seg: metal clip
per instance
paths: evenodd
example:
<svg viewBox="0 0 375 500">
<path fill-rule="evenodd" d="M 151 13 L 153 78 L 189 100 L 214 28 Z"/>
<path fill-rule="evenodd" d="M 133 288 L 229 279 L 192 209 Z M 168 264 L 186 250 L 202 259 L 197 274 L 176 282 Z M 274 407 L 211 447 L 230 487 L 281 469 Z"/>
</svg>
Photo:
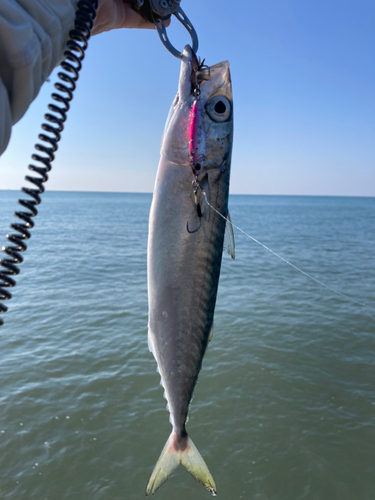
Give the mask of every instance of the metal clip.
<svg viewBox="0 0 375 500">
<path fill-rule="evenodd" d="M 190 34 L 192 44 L 191 45 L 195 54 L 198 49 L 198 36 L 192 24 L 180 6 L 180 0 L 124 0 L 125 2 L 129 2 L 134 10 L 138 12 L 148 21 L 154 23 L 158 32 L 160 38 L 165 47 L 176 57 L 182 59 L 182 52 L 178 51 L 170 42 L 166 31 L 165 22 L 170 18 L 172 14 L 177 18 Z"/>
<path fill-rule="evenodd" d="M 183 10 L 179 7 L 173 14 L 181 23 L 187 30 L 190 35 L 192 44 L 191 45 L 194 53 L 197 53 L 198 48 L 199 44 L 197 34 L 193 26 Z M 160 38 L 165 47 L 176 57 L 181 59 L 183 54 L 183 53 L 177 50 L 171 43 L 168 38 L 164 22 L 164 20 L 160 18 L 155 21 L 155 25 L 157 29 Z"/>
</svg>

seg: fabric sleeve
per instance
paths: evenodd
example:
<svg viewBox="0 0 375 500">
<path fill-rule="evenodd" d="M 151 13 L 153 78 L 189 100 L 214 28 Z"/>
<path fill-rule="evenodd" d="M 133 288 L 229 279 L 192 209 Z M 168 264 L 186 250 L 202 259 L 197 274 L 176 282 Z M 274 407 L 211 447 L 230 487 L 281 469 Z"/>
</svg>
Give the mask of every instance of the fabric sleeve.
<svg viewBox="0 0 375 500">
<path fill-rule="evenodd" d="M 73 28 L 76 7 L 79 0 L 0 0 L 0 155 L 4 151 L 8 144 L 11 132 L 11 126 L 23 116 L 31 102 L 35 99 L 42 85 L 55 67 L 61 60 L 69 32 Z"/>
</svg>

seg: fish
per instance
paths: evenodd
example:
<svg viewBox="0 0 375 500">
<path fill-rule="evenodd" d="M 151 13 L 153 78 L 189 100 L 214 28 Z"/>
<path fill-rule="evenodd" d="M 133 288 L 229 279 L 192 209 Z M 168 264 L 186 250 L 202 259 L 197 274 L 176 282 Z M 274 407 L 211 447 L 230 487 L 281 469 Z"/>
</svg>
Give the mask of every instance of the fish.
<svg viewBox="0 0 375 500">
<path fill-rule="evenodd" d="M 148 334 L 149 348 L 156 360 L 168 405 L 172 430 L 147 484 L 146 495 L 154 494 L 167 479 L 180 463 L 215 497 L 216 493 L 215 482 L 207 466 L 186 430 L 189 407 L 208 344 L 212 336 L 213 322 L 222 258 L 226 225 L 229 226 L 229 251 L 234 258 L 233 230 L 217 212 L 228 218 L 228 202 L 233 133 L 233 104 L 231 78 L 228 60 L 208 67 L 200 63 L 190 46 L 186 46 L 182 55 L 178 91 L 169 113 L 162 140 L 161 153 L 150 212 L 147 257 L 147 270 L 149 313 Z"/>
</svg>

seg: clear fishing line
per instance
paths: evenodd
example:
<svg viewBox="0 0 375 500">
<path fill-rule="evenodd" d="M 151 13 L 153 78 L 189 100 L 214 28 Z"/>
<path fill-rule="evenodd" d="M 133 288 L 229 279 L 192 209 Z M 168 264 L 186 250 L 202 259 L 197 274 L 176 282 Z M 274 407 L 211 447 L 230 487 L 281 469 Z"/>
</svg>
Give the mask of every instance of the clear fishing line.
<svg viewBox="0 0 375 500">
<path fill-rule="evenodd" d="M 284 258 L 280 255 L 252 236 L 246 232 L 236 225 L 217 210 L 209 203 L 206 192 L 202 190 L 205 200 L 208 206 L 213 210 L 221 217 L 229 223 L 235 228 L 257 244 L 261 246 L 265 249 L 296 270 L 317 283 L 331 291 L 349 300 L 354 303 L 375 312 L 375 308 L 364 303 L 356 300 L 349 296 L 333 288 L 312 276 Z"/>
</svg>

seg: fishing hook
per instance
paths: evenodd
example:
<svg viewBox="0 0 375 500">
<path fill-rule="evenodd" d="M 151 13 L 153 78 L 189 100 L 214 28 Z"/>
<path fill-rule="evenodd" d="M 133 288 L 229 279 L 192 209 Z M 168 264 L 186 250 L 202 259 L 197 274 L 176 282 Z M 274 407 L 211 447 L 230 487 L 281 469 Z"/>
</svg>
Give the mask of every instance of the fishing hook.
<svg viewBox="0 0 375 500">
<path fill-rule="evenodd" d="M 201 225 L 201 218 L 199 221 L 199 225 L 196 229 L 192 230 L 189 229 L 189 224 L 187 220 L 186 228 L 188 233 L 191 234 L 195 233 L 200 229 Z"/>
<path fill-rule="evenodd" d="M 193 182 L 194 196 L 195 202 L 197 209 L 197 215 L 199 219 L 199 224 L 197 228 L 191 231 L 189 228 L 189 224 L 187 220 L 186 228 L 188 232 L 188 233 L 192 234 L 196 232 L 200 229 L 201 225 L 202 213 L 200 204 L 198 200 L 197 195 L 198 188 L 202 188 L 199 184 L 197 179 L 196 178 Z"/>
<path fill-rule="evenodd" d="M 196 232 L 200 229 L 201 225 L 202 214 L 201 209 L 199 202 L 197 202 L 197 214 L 199 219 L 199 223 L 198 227 L 194 230 L 189 230 L 188 220 L 186 226 L 188 233 L 192 234 Z"/>
</svg>

